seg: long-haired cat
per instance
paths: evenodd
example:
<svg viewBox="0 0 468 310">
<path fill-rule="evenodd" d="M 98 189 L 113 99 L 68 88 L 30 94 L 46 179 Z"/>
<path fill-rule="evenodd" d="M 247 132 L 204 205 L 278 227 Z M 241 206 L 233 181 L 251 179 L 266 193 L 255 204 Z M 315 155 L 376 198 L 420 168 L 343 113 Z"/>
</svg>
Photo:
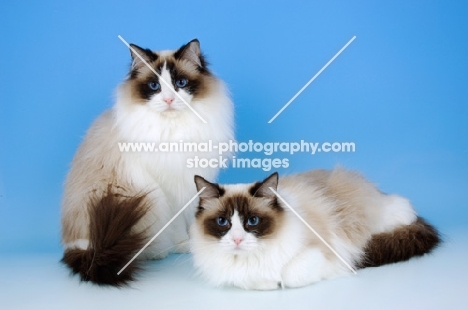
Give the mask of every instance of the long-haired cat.
<svg viewBox="0 0 468 310">
<path fill-rule="evenodd" d="M 217 152 L 121 152 L 118 144 L 122 142 L 142 143 L 181 142 L 218 142 L 233 139 L 233 106 L 223 82 L 212 74 L 200 49 L 199 41 L 195 39 L 177 50 L 157 52 L 131 45 L 132 66 L 127 78 L 118 88 L 115 105 L 96 120 L 88 131 L 74 158 L 66 180 L 62 211 L 62 239 L 65 249 L 63 261 L 85 281 L 91 281 L 99 284 L 122 285 L 133 279 L 138 264 L 132 264 L 119 275 L 117 273 L 170 219 L 180 209 L 196 194 L 193 184 L 193 176 L 198 173 L 210 179 L 217 177 L 218 168 L 187 168 L 187 160 L 197 155 L 208 159 L 217 157 Z M 172 252 L 188 252 L 188 228 L 193 219 L 193 212 L 188 211 L 178 217 L 138 258 L 161 258 Z M 206 122 L 205 124 L 175 93 L 179 94 Z M 162 82 L 146 64 L 150 65 L 168 84 Z"/>
<path fill-rule="evenodd" d="M 353 269 L 402 261 L 430 252 L 440 241 L 438 232 L 417 215 L 408 200 L 400 196 L 384 194 L 357 173 L 341 169 L 331 171 L 317 170 L 279 178 L 276 172 L 263 181 L 252 184 L 220 185 L 209 182 L 199 176 L 195 177 L 196 188 L 205 190 L 201 193 L 195 221 L 191 229 L 191 247 L 196 268 L 207 281 L 216 286 L 227 285 L 247 289 L 270 290 L 280 287 L 300 287 L 322 280 L 350 273 L 349 269 L 269 188 L 273 188 Z"/>
</svg>

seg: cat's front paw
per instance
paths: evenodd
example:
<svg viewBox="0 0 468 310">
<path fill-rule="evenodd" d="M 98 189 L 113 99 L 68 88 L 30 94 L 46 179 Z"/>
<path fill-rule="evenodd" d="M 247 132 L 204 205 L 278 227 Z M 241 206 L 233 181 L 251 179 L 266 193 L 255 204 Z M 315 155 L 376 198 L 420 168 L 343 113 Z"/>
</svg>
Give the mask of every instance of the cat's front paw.
<svg viewBox="0 0 468 310">
<path fill-rule="evenodd" d="M 297 288 L 306 286 L 320 281 L 320 278 L 315 276 L 310 276 L 308 277 L 291 273 L 284 273 L 283 276 L 283 283 L 284 287 L 291 288 Z"/>
<path fill-rule="evenodd" d="M 247 289 L 256 290 L 260 290 L 264 291 L 269 290 L 275 290 L 279 288 L 281 288 L 281 282 L 277 281 L 269 280 L 263 280 L 265 281 L 260 281 L 255 283 Z"/>
<path fill-rule="evenodd" d="M 319 281 L 326 278 L 330 263 L 327 260 L 321 251 L 317 249 L 309 249 L 295 256 L 284 268 L 282 272 L 282 278 L 284 286 L 290 288 L 302 287 Z"/>
<path fill-rule="evenodd" d="M 147 260 L 151 260 L 155 259 L 157 260 L 162 259 L 168 256 L 169 252 L 170 251 L 164 250 L 146 250 L 141 254 L 141 258 Z"/>
<path fill-rule="evenodd" d="M 189 253 L 190 251 L 190 243 L 188 239 L 177 243 L 174 248 L 174 253 L 182 254 Z"/>
</svg>

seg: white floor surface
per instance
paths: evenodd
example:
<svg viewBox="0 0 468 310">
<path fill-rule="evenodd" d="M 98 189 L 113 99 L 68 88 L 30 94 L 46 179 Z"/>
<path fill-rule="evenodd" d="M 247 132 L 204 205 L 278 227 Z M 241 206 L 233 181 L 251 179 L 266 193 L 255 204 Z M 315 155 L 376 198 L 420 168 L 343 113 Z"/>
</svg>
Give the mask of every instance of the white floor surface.
<svg viewBox="0 0 468 310">
<path fill-rule="evenodd" d="M 359 270 L 357 275 L 326 281 L 300 289 L 289 289 L 265 292 L 255 291 L 246 291 L 230 288 L 213 288 L 208 286 L 195 276 L 189 255 L 172 255 L 164 260 L 149 262 L 143 276 L 129 288 L 107 288 L 79 282 L 78 277 L 69 277 L 69 271 L 59 263 L 60 254 L 1 255 L 0 260 L 0 310 L 19 309 L 103 309 L 220 309 L 225 310 L 270 309 L 425 309 L 468 309 L 468 231 L 462 230 L 445 235 L 445 244 L 432 254 L 406 262 L 382 267 Z"/>
</svg>

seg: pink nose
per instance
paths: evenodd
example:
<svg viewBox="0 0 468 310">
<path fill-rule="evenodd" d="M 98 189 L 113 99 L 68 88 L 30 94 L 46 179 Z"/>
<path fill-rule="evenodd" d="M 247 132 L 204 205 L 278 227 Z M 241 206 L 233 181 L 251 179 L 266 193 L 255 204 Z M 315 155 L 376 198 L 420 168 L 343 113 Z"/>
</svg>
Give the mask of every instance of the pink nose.
<svg viewBox="0 0 468 310">
<path fill-rule="evenodd" d="M 239 245 L 243 240 L 241 238 L 237 238 L 233 240 L 236 245 Z"/>
<path fill-rule="evenodd" d="M 174 100 L 174 98 L 165 98 L 163 99 L 169 106 Z"/>
</svg>

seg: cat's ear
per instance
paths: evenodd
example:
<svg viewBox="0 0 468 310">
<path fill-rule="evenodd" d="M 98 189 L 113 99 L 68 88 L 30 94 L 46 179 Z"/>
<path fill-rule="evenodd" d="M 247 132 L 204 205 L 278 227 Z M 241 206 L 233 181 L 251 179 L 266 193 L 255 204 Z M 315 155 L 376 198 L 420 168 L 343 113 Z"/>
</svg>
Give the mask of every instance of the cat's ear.
<svg viewBox="0 0 468 310">
<path fill-rule="evenodd" d="M 195 64 L 200 67 L 205 67 L 205 62 L 200 49 L 200 43 L 198 39 L 194 39 L 188 43 L 184 45 L 177 51 L 174 53 L 176 59 L 184 59 L 189 61 Z"/>
<path fill-rule="evenodd" d="M 196 175 L 195 175 L 194 179 L 197 189 L 197 191 L 199 191 L 204 187 L 206 188 L 200 193 L 199 197 L 201 198 L 208 199 L 217 198 L 221 197 L 224 193 L 224 189 L 222 189 L 219 185 L 215 183 L 211 183 L 203 178 L 203 177 Z"/>
<path fill-rule="evenodd" d="M 278 181 L 278 174 L 279 173 L 275 172 L 261 182 L 258 182 L 253 185 L 249 190 L 250 194 L 255 197 L 272 198 L 276 198 L 276 196 L 274 192 L 270 190 L 270 187 L 277 191 Z"/>
<path fill-rule="evenodd" d="M 132 70 L 139 69 L 144 66 L 146 66 L 144 62 L 149 63 L 157 59 L 157 55 L 153 53 L 150 49 L 144 49 L 134 44 L 130 44 L 130 51 L 132 59 Z"/>
</svg>

